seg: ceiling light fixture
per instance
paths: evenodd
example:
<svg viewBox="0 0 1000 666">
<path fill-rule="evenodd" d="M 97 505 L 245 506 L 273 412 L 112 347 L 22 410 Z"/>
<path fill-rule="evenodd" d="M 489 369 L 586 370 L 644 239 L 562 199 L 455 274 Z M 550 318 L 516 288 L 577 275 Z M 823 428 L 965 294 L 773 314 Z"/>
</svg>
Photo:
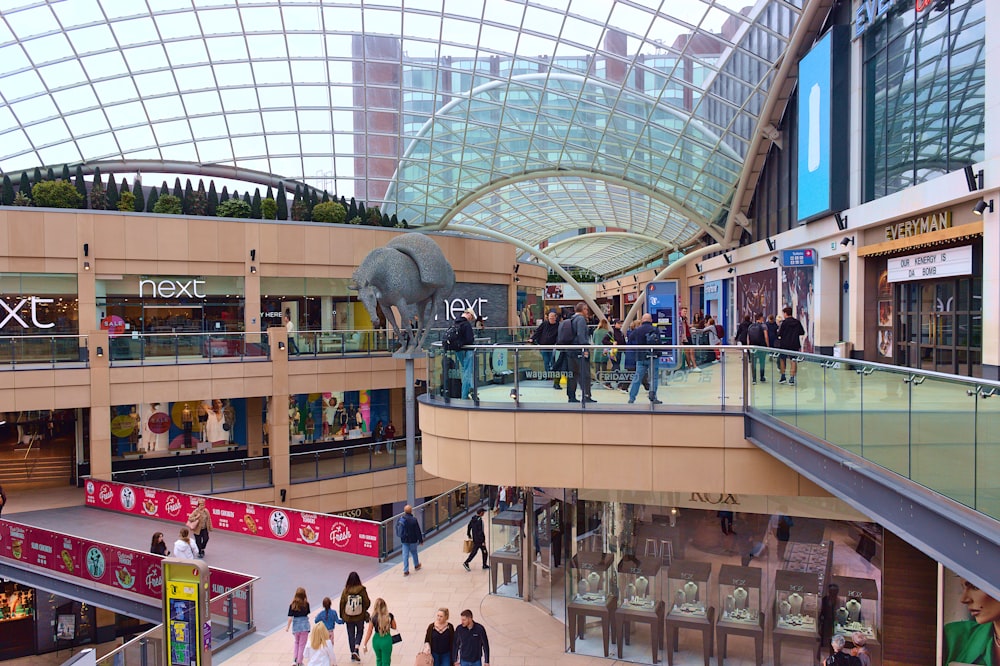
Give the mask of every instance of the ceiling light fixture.
<svg viewBox="0 0 1000 666">
<path fill-rule="evenodd" d="M 89 261 L 85 261 L 83 265 L 83 267 L 85 271 L 89 271 L 91 268 L 90 262 Z"/>
</svg>

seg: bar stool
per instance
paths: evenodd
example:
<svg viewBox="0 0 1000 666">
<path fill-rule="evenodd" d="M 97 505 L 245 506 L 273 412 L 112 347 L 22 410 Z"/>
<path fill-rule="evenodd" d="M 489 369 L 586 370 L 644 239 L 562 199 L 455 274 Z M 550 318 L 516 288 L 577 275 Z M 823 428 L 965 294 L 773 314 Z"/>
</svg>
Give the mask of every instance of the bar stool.
<svg viewBox="0 0 1000 666">
<path fill-rule="evenodd" d="M 655 538 L 646 538 L 645 541 L 644 556 L 648 556 L 657 557 L 657 546 Z"/>
<path fill-rule="evenodd" d="M 668 539 L 662 539 L 660 542 L 660 558 L 663 564 L 664 565 L 669 567 L 672 561 L 673 554 L 672 553 L 672 541 Z"/>
</svg>

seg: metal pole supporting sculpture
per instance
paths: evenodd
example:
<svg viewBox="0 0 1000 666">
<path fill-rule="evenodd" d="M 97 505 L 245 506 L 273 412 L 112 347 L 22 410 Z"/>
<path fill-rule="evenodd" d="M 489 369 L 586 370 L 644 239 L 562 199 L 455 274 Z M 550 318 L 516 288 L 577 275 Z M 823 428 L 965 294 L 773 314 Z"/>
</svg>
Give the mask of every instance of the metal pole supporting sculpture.
<svg viewBox="0 0 1000 666">
<path fill-rule="evenodd" d="M 435 242 L 427 236 L 419 233 L 409 233 L 394 238 L 382 248 L 377 248 L 368 254 L 353 274 L 353 285 L 374 323 L 378 323 L 377 306 L 381 306 L 383 313 L 402 343 L 396 353 L 400 355 L 419 355 L 426 338 L 438 304 L 450 294 L 455 282 L 454 271 Z M 397 321 L 392 306 L 398 311 L 401 321 Z"/>
<path fill-rule="evenodd" d="M 422 348 L 434 318 L 438 303 L 449 296 L 455 282 L 454 271 L 435 242 L 427 236 L 419 233 L 410 233 L 396 237 L 384 246 L 369 253 L 354 272 L 352 288 L 356 289 L 373 322 L 377 327 L 379 306 L 401 342 L 401 346 L 393 355 L 405 359 L 406 382 L 405 391 L 405 421 L 407 488 L 408 504 L 416 507 L 415 488 L 415 382 L 414 359 L 424 354 Z M 398 311 L 401 321 L 397 321 L 392 306 Z"/>
</svg>

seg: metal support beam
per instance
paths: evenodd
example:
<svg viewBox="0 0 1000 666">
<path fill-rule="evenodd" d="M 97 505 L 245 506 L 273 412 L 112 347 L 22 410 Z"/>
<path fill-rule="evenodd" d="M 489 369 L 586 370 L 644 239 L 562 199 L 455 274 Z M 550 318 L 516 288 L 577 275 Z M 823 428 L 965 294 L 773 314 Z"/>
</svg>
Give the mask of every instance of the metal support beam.
<svg viewBox="0 0 1000 666">
<path fill-rule="evenodd" d="M 747 408 L 745 420 L 745 437 L 768 453 L 890 530 L 931 557 L 957 572 L 995 598 L 1000 598 L 1000 532 L 997 521 L 847 451 L 816 438 L 754 408 Z"/>
<path fill-rule="evenodd" d="M 411 355 L 405 359 L 405 404 L 406 476 L 407 500 L 410 506 L 416 506 L 415 483 L 415 433 L 416 427 L 415 404 L 415 368 L 414 359 Z"/>
</svg>

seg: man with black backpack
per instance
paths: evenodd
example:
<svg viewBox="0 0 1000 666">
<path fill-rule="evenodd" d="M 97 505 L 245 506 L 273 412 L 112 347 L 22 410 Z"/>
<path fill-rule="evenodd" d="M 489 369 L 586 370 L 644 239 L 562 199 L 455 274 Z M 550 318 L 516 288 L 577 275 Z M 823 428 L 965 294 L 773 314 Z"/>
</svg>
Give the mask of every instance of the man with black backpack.
<svg viewBox="0 0 1000 666">
<path fill-rule="evenodd" d="M 658 377 L 658 371 L 657 364 L 660 353 L 650 350 L 640 350 L 635 353 L 636 361 L 636 368 L 635 375 L 629 387 L 629 404 L 634 404 L 644 377 L 649 376 L 649 401 L 653 404 L 663 404 L 657 399 Z M 642 316 L 640 325 L 631 332 L 628 337 L 628 344 L 635 346 L 661 345 L 659 333 L 653 325 L 651 314 L 647 313 Z"/>
<path fill-rule="evenodd" d="M 764 322 L 764 318 L 762 313 L 756 313 L 754 323 L 750 325 L 747 331 L 747 340 L 749 344 L 758 347 L 771 347 L 768 330 Z M 766 384 L 765 371 L 766 356 L 767 352 L 763 349 L 759 349 L 752 352 L 751 367 L 752 380 L 755 385 L 758 380 L 758 368 L 759 370 L 759 381 Z"/>
</svg>

